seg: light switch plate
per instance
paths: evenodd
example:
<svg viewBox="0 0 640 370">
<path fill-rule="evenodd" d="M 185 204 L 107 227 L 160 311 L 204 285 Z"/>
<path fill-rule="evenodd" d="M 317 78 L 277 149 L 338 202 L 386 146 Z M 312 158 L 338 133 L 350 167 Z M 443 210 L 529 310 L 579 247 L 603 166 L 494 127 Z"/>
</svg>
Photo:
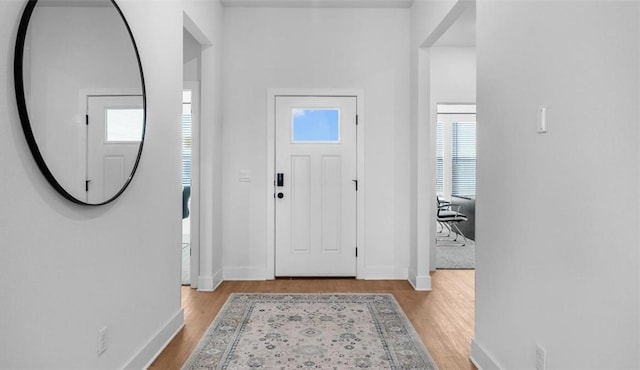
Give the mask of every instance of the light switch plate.
<svg viewBox="0 0 640 370">
<path fill-rule="evenodd" d="M 251 177 L 251 170 L 245 169 L 239 171 L 239 181 L 242 182 L 251 182 L 252 178 Z"/>
<path fill-rule="evenodd" d="M 543 106 L 542 106 L 538 108 L 538 115 L 537 120 L 538 124 L 537 131 L 539 134 L 546 133 L 547 131 L 547 108 Z"/>
</svg>

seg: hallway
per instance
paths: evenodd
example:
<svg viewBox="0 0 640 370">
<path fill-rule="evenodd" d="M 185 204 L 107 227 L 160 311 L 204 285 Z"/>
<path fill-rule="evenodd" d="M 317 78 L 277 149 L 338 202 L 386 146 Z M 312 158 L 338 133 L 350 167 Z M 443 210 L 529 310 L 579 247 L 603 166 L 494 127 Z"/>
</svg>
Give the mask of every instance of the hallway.
<svg viewBox="0 0 640 370">
<path fill-rule="evenodd" d="M 185 326 L 170 343 L 152 365 L 149 369 L 179 369 L 192 351 L 230 294 L 236 292 L 305 293 L 349 292 L 354 293 L 392 293 L 410 320 L 440 369 L 476 369 L 469 360 L 469 346 L 474 326 L 474 282 L 475 272 L 471 270 L 439 270 L 432 274 L 433 292 L 416 292 L 407 281 L 387 280 L 323 279 L 280 279 L 268 281 L 225 281 L 213 292 L 198 292 L 187 287 L 182 288 L 182 302 L 185 318 Z"/>
</svg>

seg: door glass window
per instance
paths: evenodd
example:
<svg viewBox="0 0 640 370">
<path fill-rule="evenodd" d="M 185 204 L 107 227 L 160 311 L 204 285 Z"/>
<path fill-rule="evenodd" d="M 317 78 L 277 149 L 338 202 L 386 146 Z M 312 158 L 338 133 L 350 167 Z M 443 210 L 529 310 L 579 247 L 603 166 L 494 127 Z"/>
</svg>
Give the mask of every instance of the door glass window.
<svg viewBox="0 0 640 370">
<path fill-rule="evenodd" d="M 340 142 L 340 132 L 339 109 L 304 109 L 294 108 L 292 111 L 292 142 L 297 143 L 313 142 L 332 143 L 336 143 Z"/>
<path fill-rule="evenodd" d="M 144 114 L 143 109 L 136 109 L 108 108 L 106 111 L 106 142 L 140 142 L 142 138 L 143 125 L 144 121 Z"/>
</svg>

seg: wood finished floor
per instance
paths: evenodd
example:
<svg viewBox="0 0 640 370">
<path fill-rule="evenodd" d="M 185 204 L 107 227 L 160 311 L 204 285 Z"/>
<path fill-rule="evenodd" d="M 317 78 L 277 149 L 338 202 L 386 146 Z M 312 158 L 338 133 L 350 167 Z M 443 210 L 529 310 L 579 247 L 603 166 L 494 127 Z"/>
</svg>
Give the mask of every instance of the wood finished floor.
<svg viewBox="0 0 640 370">
<path fill-rule="evenodd" d="M 187 287 L 182 287 L 182 302 L 184 310 L 185 326 L 168 345 L 149 369 L 179 369 L 189 356 L 220 309 L 231 293 L 269 292 L 274 293 L 330 293 L 334 292 L 373 293 L 391 293 L 399 303 L 441 370 L 454 369 L 459 370 L 476 369 L 469 360 L 470 343 L 474 328 L 474 270 L 438 270 L 432 274 L 432 292 L 416 292 L 407 281 L 369 281 L 349 279 L 279 279 L 271 281 L 225 281 L 213 292 L 198 292 Z"/>
</svg>

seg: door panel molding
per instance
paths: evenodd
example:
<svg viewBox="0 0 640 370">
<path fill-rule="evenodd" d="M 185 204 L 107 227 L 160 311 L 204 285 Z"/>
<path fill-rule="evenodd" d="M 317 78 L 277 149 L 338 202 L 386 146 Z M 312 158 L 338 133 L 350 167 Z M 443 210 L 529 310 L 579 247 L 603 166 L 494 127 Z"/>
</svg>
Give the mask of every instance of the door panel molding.
<svg viewBox="0 0 640 370">
<path fill-rule="evenodd" d="M 310 231 L 311 227 L 311 221 L 309 217 L 309 211 L 311 207 L 311 158 L 308 156 L 295 155 L 291 157 L 291 188 L 288 195 L 292 199 L 290 216 L 294 227 L 291 228 L 291 239 L 292 243 L 291 248 L 291 253 L 309 253 L 311 249 Z"/>
<path fill-rule="evenodd" d="M 341 220 L 342 213 L 340 208 L 341 202 L 341 187 L 337 186 L 331 186 L 328 180 L 332 178 L 338 178 L 338 182 L 342 182 L 341 173 L 341 157 L 333 155 L 325 155 L 321 157 L 322 165 L 322 200 L 321 204 L 322 210 L 322 226 L 323 233 L 321 236 L 321 251 L 324 253 L 341 253 L 342 249 L 341 238 Z M 333 175 L 328 175 L 328 173 L 333 173 Z"/>
<path fill-rule="evenodd" d="M 357 252 L 356 271 L 356 278 L 365 279 L 367 275 L 365 270 L 366 248 L 364 228 L 365 220 L 364 204 L 366 185 L 364 168 L 365 138 L 365 122 L 364 107 L 365 97 L 364 90 L 358 89 L 268 89 L 267 94 L 267 179 L 265 189 L 266 211 L 266 244 L 265 279 L 275 279 L 275 218 L 274 185 L 276 177 L 275 170 L 275 133 L 276 97 L 356 97 L 357 131 L 356 175 L 358 182 L 358 190 L 356 194 L 357 204 L 356 212 L 357 216 L 356 233 Z"/>
</svg>

